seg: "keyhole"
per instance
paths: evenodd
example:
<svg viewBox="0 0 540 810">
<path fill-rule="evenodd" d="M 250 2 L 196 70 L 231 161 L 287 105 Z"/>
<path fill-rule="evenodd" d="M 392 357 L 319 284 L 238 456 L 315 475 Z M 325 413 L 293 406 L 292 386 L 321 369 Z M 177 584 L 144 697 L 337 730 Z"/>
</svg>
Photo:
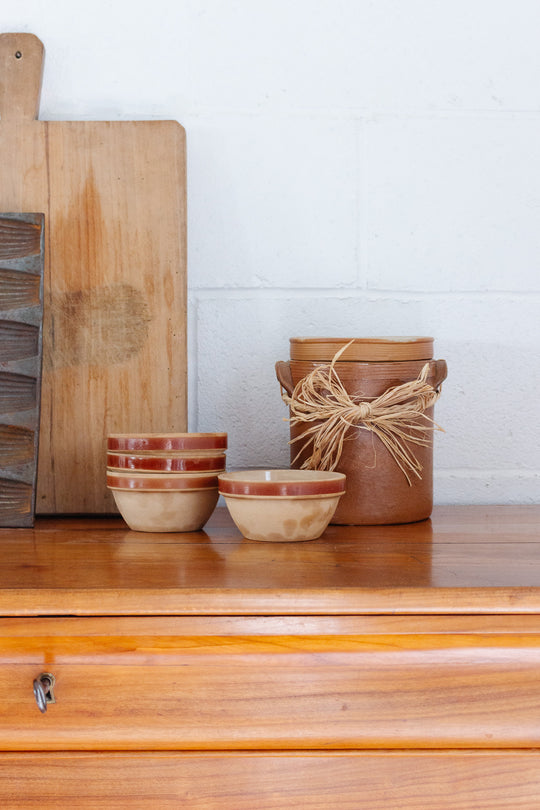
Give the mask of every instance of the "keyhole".
<svg viewBox="0 0 540 810">
<path fill-rule="evenodd" d="M 54 703 L 56 702 L 53 690 L 55 683 L 55 679 L 53 675 L 49 673 L 42 673 L 33 683 L 33 691 L 38 707 L 43 714 L 47 711 L 47 704 Z"/>
<path fill-rule="evenodd" d="M 22 57 L 22 52 L 18 51 L 15 54 L 15 58 L 17 59 L 21 59 Z"/>
</svg>

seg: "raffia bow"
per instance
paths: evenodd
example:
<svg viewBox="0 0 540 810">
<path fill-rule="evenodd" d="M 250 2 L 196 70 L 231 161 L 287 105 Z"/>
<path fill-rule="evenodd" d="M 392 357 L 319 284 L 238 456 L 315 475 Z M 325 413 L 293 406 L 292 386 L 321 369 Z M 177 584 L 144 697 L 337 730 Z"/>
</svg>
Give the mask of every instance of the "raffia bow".
<svg viewBox="0 0 540 810">
<path fill-rule="evenodd" d="M 370 431 L 379 438 L 391 454 L 411 486 L 413 474 L 421 480 L 422 467 L 410 445 L 428 446 L 433 430 L 444 430 L 424 412 L 434 405 L 441 393 L 441 384 L 436 389 L 427 381 L 430 369 L 429 363 L 425 364 L 417 379 L 388 389 L 380 396 L 367 400 L 351 397 L 344 387 L 335 368 L 335 363 L 353 341 L 340 348 L 329 364 L 318 366 L 298 383 L 290 396 L 281 388 L 282 399 L 290 408 L 290 417 L 287 421 L 292 425 L 314 423 L 288 443 L 305 440 L 294 462 L 312 442 L 312 454 L 302 463 L 302 468 L 334 471 L 342 455 L 344 443 L 352 429 Z"/>
</svg>

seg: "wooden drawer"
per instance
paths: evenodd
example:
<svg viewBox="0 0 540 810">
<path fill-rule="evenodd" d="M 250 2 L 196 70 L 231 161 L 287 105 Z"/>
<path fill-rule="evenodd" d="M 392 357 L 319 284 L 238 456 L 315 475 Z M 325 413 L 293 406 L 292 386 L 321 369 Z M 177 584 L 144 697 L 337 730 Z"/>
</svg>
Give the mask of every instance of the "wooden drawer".
<svg viewBox="0 0 540 810">
<path fill-rule="evenodd" d="M 113 808 L 117 810 L 250 810 L 290 810 L 294 807 L 312 810 L 494 810 L 537 810 L 540 791 L 540 754 L 536 752 L 337 752 L 294 752 L 287 753 L 197 754 L 164 752 L 132 754 L 107 753 L 0 754 L 0 805 L 11 810 L 38 806 L 40 810 Z"/>
<path fill-rule="evenodd" d="M 176 750 L 406 748 L 508 748 L 540 746 L 540 635 L 537 618 L 527 624 L 519 617 L 496 628 L 488 616 L 469 621 L 444 617 L 444 631 L 438 618 L 288 618 L 127 618 L 7 619 L 0 621 L 0 747 L 4 750 Z M 56 676 L 56 701 L 43 716 L 37 709 L 31 683 L 44 670 Z"/>
</svg>

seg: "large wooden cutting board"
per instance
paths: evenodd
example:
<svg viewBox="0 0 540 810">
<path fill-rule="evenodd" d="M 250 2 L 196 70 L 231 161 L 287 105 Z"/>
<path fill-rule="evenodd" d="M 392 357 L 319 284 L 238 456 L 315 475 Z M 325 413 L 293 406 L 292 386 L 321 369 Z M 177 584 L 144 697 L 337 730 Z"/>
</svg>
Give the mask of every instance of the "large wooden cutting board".
<svg viewBox="0 0 540 810">
<path fill-rule="evenodd" d="M 1 34 L 0 39 L 0 211 L 45 213 L 45 255 L 42 398 L 36 511 L 43 513 L 103 513 L 115 510 L 105 484 L 105 439 L 107 432 L 186 431 L 186 221 L 185 130 L 175 121 L 60 122 L 37 121 L 44 45 L 31 34 Z"/>
</svg>

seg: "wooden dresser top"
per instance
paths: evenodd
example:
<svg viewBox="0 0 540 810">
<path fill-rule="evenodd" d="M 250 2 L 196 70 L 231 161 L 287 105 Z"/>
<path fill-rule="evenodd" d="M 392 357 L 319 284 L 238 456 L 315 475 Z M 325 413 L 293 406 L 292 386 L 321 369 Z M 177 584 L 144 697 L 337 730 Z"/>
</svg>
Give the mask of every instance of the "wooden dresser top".
<svg viewBox="0 0 540 810">
<path fill-rule="evenodd" d="M 202 532 L 179 534 L 130 532 L 120 518 L 38 518 L 34 529 L 0 529 L 0 616 L 192 615 L 285 615 L 510 614 L 540 614 L 540 505 L 519 506 L 436 506 L 430 520 L 408 525 L 384 526 L 330 526 L 321 539 L 304 543 L 262 543 L 243 539 L 223 508 L 218 508 Z"/>
</svg>

